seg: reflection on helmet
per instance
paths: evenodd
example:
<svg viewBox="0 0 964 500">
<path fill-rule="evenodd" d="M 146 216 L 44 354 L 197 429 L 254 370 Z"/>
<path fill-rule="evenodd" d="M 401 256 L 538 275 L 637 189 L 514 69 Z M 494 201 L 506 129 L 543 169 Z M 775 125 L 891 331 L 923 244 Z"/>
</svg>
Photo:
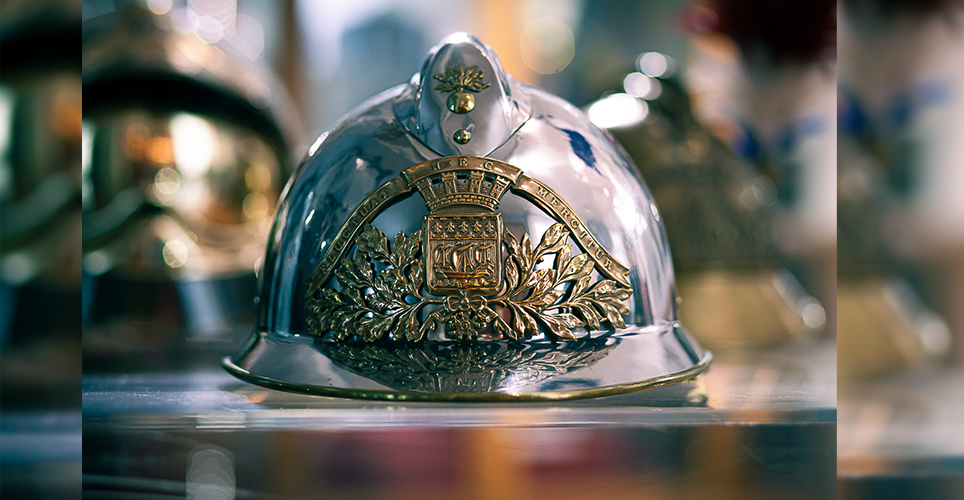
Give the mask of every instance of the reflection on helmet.
<svg viewBox="0 0 964 500">
<path fill-rule="evenodd" d="M 316 347 L 338 366 L 398 390 L 450 393 L 484 393 L 506 388 L 521 387 L 541 382 L 550 377 L 576 371 L 592 365 L 605 356 L 616 343 L 613 339 L 593 338 L 561 343 L 517 343 L 487 342 L 471 344 L 462 342 L 440 342 L 411 345 L 393 343 L 358 345 L 347 343 L 318 342 Z M 576 379 L 566 385 L 567 389 L 580 388 L 580 381 Z"/>
</svg>

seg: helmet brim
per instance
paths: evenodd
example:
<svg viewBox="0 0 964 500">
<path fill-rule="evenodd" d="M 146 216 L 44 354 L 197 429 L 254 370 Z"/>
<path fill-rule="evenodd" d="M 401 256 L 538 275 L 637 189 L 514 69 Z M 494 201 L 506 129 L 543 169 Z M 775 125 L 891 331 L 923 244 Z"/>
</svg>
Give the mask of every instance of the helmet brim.
<svg viewBox="0 0 964 500">
<path fill-rule="evenodd" d="M 381 400 L 446 401 L 525 401 L 577 399 L 613 395 L 649 389 L 692 379 L 707 370 L 713 358 L 710 352 L 702 350 L 679 323 L 654 327 L 631 327 L 614 334 L 568 341 L 397 342 L 388 340 L 376 343 L 327 342 L 304 336 L 281 337 L 256 331 L 237 356 L 223 359 L 222 364 L 228 372 L 244 381 L 273 389 L 302 394 Z"/>
</svg>

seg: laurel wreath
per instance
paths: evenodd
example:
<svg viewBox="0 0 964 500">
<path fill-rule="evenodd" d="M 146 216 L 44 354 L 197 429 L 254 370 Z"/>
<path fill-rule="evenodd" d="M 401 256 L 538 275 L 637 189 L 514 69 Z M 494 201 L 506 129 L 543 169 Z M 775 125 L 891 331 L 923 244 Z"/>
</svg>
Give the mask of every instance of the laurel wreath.
<svg viewBox="0 0 964 500">
<path fill-rule="evenodd" d="M 562 223 L 549 227 L 535 249 L 527 233 L 520 242 L 508 230 L 504 230 L 503 243 L 506 252 L 503 289 L 493 297 L 462 295 L 434 298 L 423 293 L 424 281 L 421 253 L 421 229 L 407 236 L 400 230 L 390 243 L 382 232 L 368 223 L 357 240 L 355 256 L 343 259 L 335 274 L 341 292 L 326 287 L 307 300 L 309 329 L 312 335 L 321 336 L 331 332 L 336 341 L 358 336 L 370 342 L 384 338 L 391 333 L 396 340 L 421 341 L 441 324 L 446 324 L 448 333 L 459 339 L 475 338 L 490 326 L 494 332 L 510 339 L 530 338 L 543 331 L 557 339 L 576 339 L 573 328 L 601 329 L 605 326 L 617 329 L 626 327 L 623 317 L 631 312 L 624 302 L 632 295 L 632 289 L 620 285 L 612 279 L 602 279 L 590 284 L 595 263 L 584 253 L 571 256 L 570 233 Z M 553 266 L 537 269 L 537 265 L 549 256 L 553 256 Z M 429 305 L 440 306 L 422 319 L 422 311 Z M 375 261 L 384 267 L 376 271 Z"/>
</svg>

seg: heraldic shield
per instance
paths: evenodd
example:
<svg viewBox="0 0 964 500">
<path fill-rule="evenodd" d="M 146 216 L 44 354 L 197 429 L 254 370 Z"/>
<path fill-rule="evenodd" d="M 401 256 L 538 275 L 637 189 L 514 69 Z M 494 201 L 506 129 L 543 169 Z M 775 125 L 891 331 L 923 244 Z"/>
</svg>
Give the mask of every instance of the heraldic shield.
<svg viewBox="0 0 964 500">
<path fill-rule="evenodd" d="M 657 207 L 620 147 L 571 105 L 536 88 L 524 86 L 504 73 L 493 51 L 468 35 L 455 34 L 436 47 L 411 82 L 374 97 L 314 144 L 289 185 L 276 219 L 264 265 L 258 328 L 236 357 L 224 360 L 225 368 L 243 380 L 278 389 L 313 394 L 381 399 L 448 400 L 553 400 L 617 394 L 692 379 L 707 368 L 711 359 L 678 324 L 671 262 Z"/>
</svg>

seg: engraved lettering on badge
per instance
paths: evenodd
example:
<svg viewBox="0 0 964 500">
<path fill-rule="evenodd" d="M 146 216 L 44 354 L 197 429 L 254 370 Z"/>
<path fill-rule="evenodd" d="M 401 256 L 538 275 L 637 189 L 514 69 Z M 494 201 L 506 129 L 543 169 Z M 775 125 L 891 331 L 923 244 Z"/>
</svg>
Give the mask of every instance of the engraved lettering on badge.
<svg viewBox="0 0 964 500">
<path fill-rule="evenodd" d="M 345 257 L 351 243 L 361 231 L 364 224 L 370 222 L 388 206 L 409 195 L 413 188 L 403 179 L 398 177 L 383 184 L 362 201 L 349 216 L 345 223 L 333 239 L 329 248 L 307 281 L 309 285 L 308 295 L 313 294 L 320 290 L 333 276 L 336 265 Z"/>
<path fill-rule="evenodd" d="M 568 204 L 552 189 L 539 181 L 522 175 L 511 189 L 518 194 L 533 202 L 547 213 L 567 226 L 579 246 L 600 266 L 601 270 L 606 276 L 624 286 L 630 286 L 628 279 L 629 269 L 614 259 L 604 247 L 597 241 Z"/>
<path fill-rule="evenodd" d="M 570 211 L 566 208 L 556 194 L 545 187 L 540 185 L 537 189 L 537 194 L 551 206 L 556 210 L 563 222 L 569 225 L 576 237 L 576 238 L 589 253 L 598 259 L 603 257 L 604 251 L 592 236 L 584 227 L 580 225 L 577 219 L 568 216 Z M 604 265 L 603 267 L 609 267 Z"/>
</svg>

